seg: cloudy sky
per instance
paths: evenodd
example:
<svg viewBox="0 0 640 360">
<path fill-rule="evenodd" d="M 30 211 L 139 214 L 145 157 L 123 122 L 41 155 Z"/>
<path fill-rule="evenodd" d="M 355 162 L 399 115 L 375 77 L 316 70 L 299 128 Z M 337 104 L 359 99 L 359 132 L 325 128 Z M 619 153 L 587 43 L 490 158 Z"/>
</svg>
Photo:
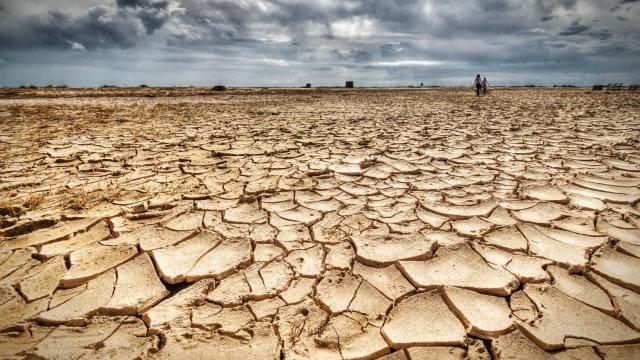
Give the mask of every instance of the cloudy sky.
<svg viewBox="0 0 640 360">
<path fill-rule="evenodd" d="M 571 83 L 581 85 L 613 82 L 640 83 L 640 0 L 313 0 L 0 0 L 0 86 L 66 84 L 71 86 L 126 85 L 202 85 L 223 84 L 233 86 L 299 86 L 310 81 L 314 85 L 337 85 L 353 79 L 359 85 L 393 86 L 423 83 L 438 85 L 470 85 L 475 72 L 485 74 L 491 83 L 498 85 Z"/>
</svg>

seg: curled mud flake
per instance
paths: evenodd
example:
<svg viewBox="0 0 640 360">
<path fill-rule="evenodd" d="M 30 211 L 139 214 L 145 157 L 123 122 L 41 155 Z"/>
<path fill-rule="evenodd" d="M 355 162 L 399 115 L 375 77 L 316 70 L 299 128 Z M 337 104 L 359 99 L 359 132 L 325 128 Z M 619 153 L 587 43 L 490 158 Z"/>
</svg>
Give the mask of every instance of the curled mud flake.
<svg viewBox="0 0 640 360">
<path fill-rule="evenodd" d="M 100 309 L 101 313 L 120 315 L 138 315 L 144 312 L 160 301 L 170 293 L 162 283 L 157 275 L 152 262 L 148 255 L 145 253 L 121 265 L 116 268 L 117 275 L 117 279 L 113 295 L 109 302 L 105 306 Z"/>
<path fill-rule="evenodd" d="M 491 213 L 489 217 L 482 219 L 484 220 L 498 226 L 512 226 L 516 224 L 517 220 L 510 216 L 509 211 L 501 206 L 499 206 Z"/>
<path fill-rule="evenodd" d="M 592 250 L 606 244 L 608 240 L 606 236 L 592 236 L 579 234 L 574 232 L 534 225 L 534 227 L 539 231 L 548 236 L 558 241 L 574 246 L 581 247 Z"/>
<path fill-rule="evenodd" d="M 38 315 L 35 319 L 40 323 L 48 325 L 59 324 L 63 324 L 71 326 L 80 326 L 85 325 L 90 317 L 97 313 L 99 309 L 107 304 L 112 297 L 114 288 L 116 281 L 116 273 L 113 269 L 106 272 L 94 279 L 87 282 L 85 290 L 62 303 Z M 55 300 L 56 294 L 53 295 Z"/>
<path fill-rule="evenodd" d="M 634 194 L 623 194 L 605 191 L 596 190 L 574 185 L 568 185 L 563 187 L 563 190 L 571 194 L 575 194 L 580 195 L 586 197 L 593 198 L 608 202 L 624 204 L 632 204 L 640 200 L 640 195 Z"/>
<path fill-rule="evenodd" d="M 268 176 L 252 181 L 248 183 L 245 188 L 245 192 L 248 194 L 253 195 L 264 193 L 268 193 L 276 191 L 278 189 L 278 185 L 280 178 L 279 176 Z"/>
<path fill-rule="evenodd" d="M 39 257 L 48 258 L 60 255 L 66 255 L 85 246 L 101 241 L 110 237 L 112 235 L 108 225 L 105 221 L 101 221 L 88 229 L 87 231 L 79 233 L 67 239 L 56 241 L 42 245 L 38 254 Z M 134 245 L 138 243 L 130 242 Z"/>
<path fill-rule="evenodd" d="M 423 222 L 429 225 L 434 228 L 439 228 L 445 223 L 450 220 L 449 218 L 433 212 L 425 210 L 419 207 L 416 211 L 416 216 Z"/>
<path fill-rule="evenodd" d="M 640 259 L 626 255 L 621 252 L 616 250 L 613 246 L 609 245 L 600 249 L 592 258 L 593 265 L 590 266 L 595 272 L 603 276 L 611 281 L 636 292 L 640 294 Z"/>
<path fill-rule="evenodd" d="M 576 193 L 571 193 L 569 196 L 569 204 L 578 208 L 594 210 L 599 211 L 605 210 L 607 207 L 606 203 L 601 200 L 597 198 L 587 196 Z"/>
<path fill-rule="evenodd" d="M 482 257 L 467 245 L 461 245 L 457 249 L 439 248 L 433 259 L 425 261 L 400 261 L 399 265 L 404 274 L 410 279 L 413 284 L 423 287 L 431 287 L 447 285 L 472 289 L 487 294 L 506 296 L 518 287 L 519 283 L 515 276 L 505 270 L 491 267 L 484 261 Z"/>
<path fill-rule="evenodd" d="M 259 209 L 257 201 L 250 203 L 242 203 L 235 207 L 224 211 L 224 220 L 233 223 L 245 223 L 249 224 L 256 223 L 264 223 L 267 219 L 267 213 L 263 210 Z"/>
<path fill-rule="evenodd" d="M 176 244 L 197 234 L 195 231 L 176 231 L 167 229 L 160 227 L 152 226 L 150 227 L 144 227 L 127 234 L 121 235 L 121 237 L 130 238 L 129 243 L 139 244 L 141 250 L 145 252 L 170 246 Z"/>
<path fill-rule="evenodd" d="M 152 250 L 151 255 L 155 263 L 161 278 L 166 282 L 170 284 L 174 284 L 185 281 L 188 273 L 204 255 L 217 246 L 221 241 L 219 236 L 207 233 L 202 233 L 198 235 L 175 245 L 159 249 Z"/>
<path fill-rule="evenodd" d="M 284 219 L 304 224 L 308 226 L 313 224 L 320 220 L 322 216 L 321 212 L 300 206 L 294 209 L 280 212 L 277 214 Z"/>
<path fill-rule="evenodd" d="M 588 249 L 584 247 L 572 245 L 557 240 L 548 236 L 536 229 L 534 225 L 528 224 L 519 224 L 518 227 L 527 239 L 529 246 L 529 252 L 564 265 L 573 269 L 581 269 L 587 264 Z"/>
<path fill-rule="evenodd" d="M 640 330 L 640 294 L 620 286 L 594 273 L 588 273 L 587 277 L 591 279 L 599 286 L 610 296 L 614 306 L 621 319 L 637 330 Z"/>
<path fill-rule="evenodd" d="M 99 244 L 93 244 L 74 251 L 69 255 L 71 266 L 59 283 L 64 287 L 69 288 L 77 286 L 95 278 L 106 271 L 125 262 L 138 254 L 137 248 L 133 245 L 127 244 L 112 246 L 107 246 Z"/>
<path fill-rule="evenodd" d="M 595 227 L 595 223 L 593 218 L 566 218 L 558 221 L 554 221 L 550 224 L 555 228 L 556 228 L 572 232 L 583 235 L 590 236 L 602 236 L 602 233 L 596 231 Z"/>
<path fill-rule="evenodd" d="M 549 224 L 551 221 L 559 219 L 566 216 L 566 213 L 560 209 L 555 205 L 545 202 L 523 210 L 518 210 L 512 211 L 513 216 L 520 221 L 541 224 Z"/>
<path fill-rule="evenodd" d="M 30 269 L 25 275 L 24 279 L 17 284 L 17 288 L 27 301 L 31 302 L 31 301 L 52 295 L 67 270 L 62 256 L 58 256 L 48 260 L 45 262 Z"/>
<path fill-rule="evenodd" d="M 390 345 L 394 348 L 403 348 L 415 346 L 422 346 L 463 345 L 466 337 L 466 332 L 463 326 L 457 318 L 449 309 L 436 290 L 417 294 L 404 299 L 392 309 L 389 315 L 389 319 L 382 328 L 382 334 Z"/>
<path fill-rule="evenodd" d="M 206 298 L 207 300 L 226 307 L 241 305 L 251 292 L 251 290 L 244 273 L 238 272 L 220 281 L 216 287 L 207 294 Z"/>
<path fill-rule="evenodd" d="M 454 247 L 462 245 L 469 243 L 469 238 L 461 236 L 451 231 L 431 230 L 426 229 L 420 233 L 426 237 L 426 238 L 435 242 L 440 246 L 447 247 Z"/>
<path fill-rule="evenodd" d="M 75 233 L 87 230 L 87 229 L 101 220 L 98 218 L 86 218 L 88 219 L 83 219 L 60 222 L 51 227 L 44 228 L 27 234 L 17 236 L 12 238 L 6 239 L 0 243 L 0 251 L 11 250 L 45 244 L 71 236 Z M 6 234 L 3 236 L 11 236 L 10 234 Z"/>
<path fill-rule="evenodd" d="M 615 226 L 603 219 L 598 219 L 596 226 L 597 231 L 610 236 L 618 240 L 634 245 L 640 245 L 640 229 L 631 227 L 632 228 L 626 228 Z"/>
<path fill-rule="evenodd" d="M 517 277 L 520 283 L 537 283 L 550 280 L 549 274 L 545 271 L 544 267 L 553 263 L 552 261 L 537 257 L 528 256 L 523 254 L 515 253 L 474 243 L 473 248 L 483 257 L 486 262 L 505 269 Z"/>
<path fill-rule="evenodd" d="M 415 288 L 393 264 L 385 267 L 372 267 L 356 262 L 354 264 L 353 273 L 358 275 L 391 300 L 395 300 L 415 290 Z"/>
<path fill-rule="evenodd" d="M 167 222 L 164 226 L 170 230 L 179 231 L 192 231 L 202 227 L 204 214 L 204 211 L 196 211 L 184 214 L 183 214 Z"/>
<path fill-rule="evenodd" d="M 515 226 L 510 226 L 510 227 L 498 229 L 484 235 L 483 240 L 490 245 L 510 251 L 521 251 L 526 252 L 528 246 L 526 238 L 522 234 Z"/>
<path fill-rule="evenodd" d="M 615 344 L 633 342 L 640 340 L 640 334 L 618 320 L 605 314 L 566 295 L 553 287 L 547 285 L 527 284 L 524 289 L 525 294 L 534 302 L 541 315 L 538 321 L 533 324 L 526 322 L 519 321 L 520 328 L 526 332 L 533 341 L 546 350 L 558 350 L 563 349 L 568 338 L 584 339 L 601 344 Z"/>
<path fill-rule="evenodd" d="M 224 239 L 215 247 L 199 258 L 195 264 L 186 274 L 185 280 L 188 282 L 194 282 L 206 278 L 212 277 L 218 279 L 223 278 L 231 274 L 241 266 L 245 266 L 251 263 L 251 245 L 250 241 L 243 239 Z"/>
<path fill-rule="evenodd" d="M 478 205 L 461 206 L 423 202 L 420 203 L 425 209 L 451 218 L 458 219 L 466 218 L 476 216 L 487 217 L 498 204 L 491 202 L 476 204 Z"/>
<path fill-rule="evenodd" d="M 546 268 L 554 280 L 554 287 L 571 297 L 584 303 L 594 307 L 610 315 L 615 315 L 615 310 L 607 293 L 598 286 L 590 281 L 584 276 L 570 274 L 568 271 L 557 266 L 550 266 Z"/>
<path fill-rule="evenodd" d="M 495 226 L 489 222 L 488 222 L 476 217 L 470 219 L 453 221 L 451 224 L 453 229 L 460 234 L 464 236 L 475 237 L 479 237 L 490 231 Z"/>
<path fill-rule="evenodd" d="M 185 288 L 176 292 L 170 297 L 163 300 L 149 309 L 142 315 L 142 319 L 149 328 L 153 329 L 172 322 L 173 327 L 190 327 L 192 307 L 203 302 L 209 290 L 213 289 L 214 279 L 205 279 L 188 286 Z"/>
<path fill-rule="evenodd" d="M 494 338 L 509 332 L 514 329 L 514 322 L 510 319 L 511 311 L 505 298 L 480 294 L 473 291 L 452 287 L 444 287 L 443 294 L 445 300 L 451 305 L 450 307 L 463 322 L 471 335 L 486 338 Z"/>
<path fill-rule="evenodd" d="M 430 258 L 436 246 L 436 242 L 428 239 L 420 234 L 404 235 L 391 235 L 364 235 L 354 236 L 353 239 L 356 249 L 356 257 L 358 261 L 372 265 L 381 265 L 388 264 L 405 259 L 426 259 Z"/>
<path fill-rule="evenodd" d="M 568 201 L 568 198 L 560 188 L 555 186 L 549 185 L 544 186 L 533 186 L 529 187 L 522 191 L 522 195 L 527 198 L 536 200 L 545 201 L 564 203 Z"/>
</svg>

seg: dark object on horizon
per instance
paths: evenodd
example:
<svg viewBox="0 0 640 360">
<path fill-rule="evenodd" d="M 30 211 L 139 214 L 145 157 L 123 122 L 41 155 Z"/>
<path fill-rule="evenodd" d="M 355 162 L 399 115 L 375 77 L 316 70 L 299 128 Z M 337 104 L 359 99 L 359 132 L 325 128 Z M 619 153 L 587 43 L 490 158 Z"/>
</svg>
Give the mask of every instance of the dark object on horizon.
<svg viewBox="0 0 640 360">
<path fill-rule="evenodd" d="M 592 90 L 595 91 L 599 91 L 603 90 L 606 86 L 604 85 L 593 85 Z"/>
<path fill-rule="evenodd" d="M 217 85 L 212 88 L 212 91 L 225 91 L 226 89 L 226 87 L 222 85 Z"/>
<path fill-rule="evenodd" d="M 346 81 L 346 88 L 354 88 L 354 81 Z"/>
<path fill-rule="evenodd" d="M 615 91 L 618 90 L 622 90 L 623 84 L 624 83 L 609 83 L 607 86 L 607 90 L 611 90 Z"/>
<path fill-rule="evenodd" d="M 34 85 L 29 85 L 28 88 L 31 89 L 37 89 L 38 87 Z"/>
<path fill-rule="evenodd" d="M 149 86 L 145 84 L 142 84 L 138 87 L 142 88 L 146 88 Z"/>
<path fill-rule="evenodd" d="M 424 83 L 420 83 L 420 86 L 418 87 L 423 88 L 424 87 Z"/>
<path fill-rule="evenodd" d="M 305 88 L 311 88 L 311 85 L 313 84 L 309 83 L 306 83 Z"/>
<path fill-rule="evenodd" d="M 534 88 L 537 86 L 533 85 L 524 85 L 524 87 L 529 88 Z M 555 85 L 554 86 L 555 88 Z"/>
<path fill-rule="evenodd" d="M 634 91 L 636 90 L 640 90 L 640 85 L 636 84 L 630 84 L 628 88 L 629 90 Z"/>
<path fill-rule="evenodd" d="M 553 87 L 555 88 L 559 87 L 560 88 L 576 88 L 576 86 L 574 85 L 565 84 L 561 85 L 555 85 L 554 83 Z"/>
</svg>

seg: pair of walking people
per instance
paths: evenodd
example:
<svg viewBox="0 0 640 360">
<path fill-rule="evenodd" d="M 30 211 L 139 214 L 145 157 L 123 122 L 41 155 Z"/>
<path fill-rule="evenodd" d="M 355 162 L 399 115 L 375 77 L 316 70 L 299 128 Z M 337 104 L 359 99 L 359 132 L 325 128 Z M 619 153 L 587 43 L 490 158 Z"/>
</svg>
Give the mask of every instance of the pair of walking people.
<svg viewBox="0 0 640 360">
<path fill-rule="evenodd" d="M 488 83 L 486 77 L 482 79 L 480 74 L 477 74 L 477 75 L 473 83 L 476 89 L 476 95 L 479 97 L 482 89 L 483 95 L 486 95 L 487 91 Z"/>
</svg>

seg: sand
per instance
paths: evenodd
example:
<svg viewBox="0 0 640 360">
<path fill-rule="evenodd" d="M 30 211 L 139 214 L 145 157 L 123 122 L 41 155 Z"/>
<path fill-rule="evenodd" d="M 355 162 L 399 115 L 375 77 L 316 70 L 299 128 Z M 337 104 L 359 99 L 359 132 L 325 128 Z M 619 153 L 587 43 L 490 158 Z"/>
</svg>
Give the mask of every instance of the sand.
<svg viewBox="0 0 640 360">
<path fill-rule="evenodd" d="M 200 88 L 99 89 L 0 89 L 0 358 L 237 359 L 632 359 L 640 352 L 640 94 L 629 92 L 595 92 L 579 89 L 498 89 L 479 99 L 468 89 L 234 89 L 216 93 Z"/>
</svg>

